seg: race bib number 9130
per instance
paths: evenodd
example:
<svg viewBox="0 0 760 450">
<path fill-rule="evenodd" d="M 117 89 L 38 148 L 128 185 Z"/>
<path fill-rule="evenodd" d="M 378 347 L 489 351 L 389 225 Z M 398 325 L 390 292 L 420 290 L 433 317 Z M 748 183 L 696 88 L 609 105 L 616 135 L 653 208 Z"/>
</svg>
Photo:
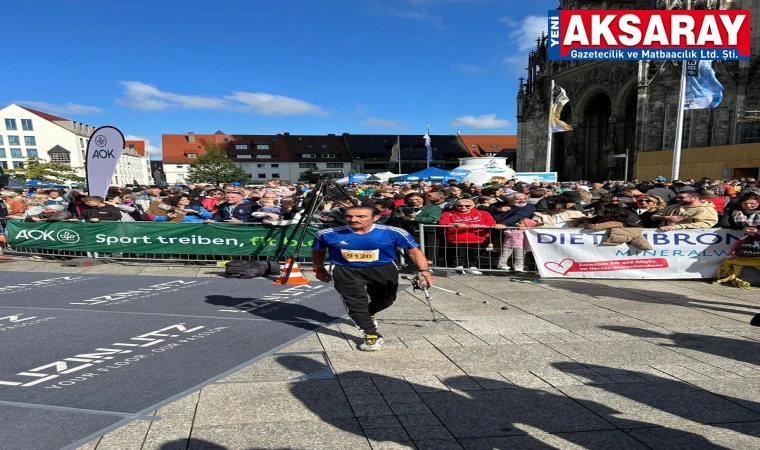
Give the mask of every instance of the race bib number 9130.
<svg viewBox="0 0 760 450">
<path fill-rule="evenodd" d="M 347 250 L 341 249 L 341 252 L 344 259 L 349 262 L 373 262 L 379 260 L 379 250 Z"/>
</svg>

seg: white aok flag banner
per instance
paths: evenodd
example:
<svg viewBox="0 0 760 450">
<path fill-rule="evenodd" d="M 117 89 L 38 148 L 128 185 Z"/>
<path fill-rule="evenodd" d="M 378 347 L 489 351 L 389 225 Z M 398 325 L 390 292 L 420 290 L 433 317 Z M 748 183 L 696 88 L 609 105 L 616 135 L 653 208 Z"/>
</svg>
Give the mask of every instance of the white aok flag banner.
<svg viewBox="0 0 760 450">
<path fill-rule="evenodd" d="M 125 140 L 121 131 L 114 127 L 110 126 L 97 128 L 91 136 L 88 144 L 85 162 L 85 166 L 88 190 L 89 196 L 96 196 L 105 197 L 109 187 L 111 179 L 124 149 L 125 144 Z"/>
</svg>

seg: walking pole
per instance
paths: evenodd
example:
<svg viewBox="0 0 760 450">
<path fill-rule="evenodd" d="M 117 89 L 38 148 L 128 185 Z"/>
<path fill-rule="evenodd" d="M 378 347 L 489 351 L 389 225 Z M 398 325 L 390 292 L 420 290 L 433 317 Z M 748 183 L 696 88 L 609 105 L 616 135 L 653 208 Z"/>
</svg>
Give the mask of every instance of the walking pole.
<svg viewBox="0 0 760 450">
<path fill-rule="evenodd" d="M 432 316 L 432 321 L 437 323 L 436 317 L 431 301 L 431 297 L 428 290 L 428 286 L 427 282 L 422 283 L 421 278 L 422 278 L 419 272 L 418 275 L 414 277 L 405 276 L 401 276 L 402 279 L 410 281 L 412 283 L 412 287 L 415 292 L 422 291 L 424 295 Z"/>
</svg>

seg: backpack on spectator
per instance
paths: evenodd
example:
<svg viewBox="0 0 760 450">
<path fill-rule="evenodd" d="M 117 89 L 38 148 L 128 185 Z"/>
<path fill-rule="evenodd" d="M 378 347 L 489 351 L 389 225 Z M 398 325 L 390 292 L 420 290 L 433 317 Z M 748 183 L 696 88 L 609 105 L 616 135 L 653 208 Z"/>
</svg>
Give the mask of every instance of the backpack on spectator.
<svg viewBox="0 0 760 450">
<path fill-rule="evenodd" d="M 245 279 L 260 277 L 273 274 L 279 274 L 280 270 L 280 267 L 278 263 L 270 261 L 229 261 L 225 266 L 225 277 L 231 277 L 238 276 Z"/>
</svg>

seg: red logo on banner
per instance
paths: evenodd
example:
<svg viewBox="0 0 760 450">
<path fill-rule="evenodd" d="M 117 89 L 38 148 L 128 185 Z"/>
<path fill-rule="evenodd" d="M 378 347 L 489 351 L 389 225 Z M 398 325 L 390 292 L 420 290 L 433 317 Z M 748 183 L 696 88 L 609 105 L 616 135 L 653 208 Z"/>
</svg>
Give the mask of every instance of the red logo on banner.
<svg viewBox="0 0 760 450">
<path fill-rule="evenodd" d="M 605 261 L 583 262 L 577 262 L 569 257 L 559 262 L 545 262 L 544 267 L 550 271 L 565 276 L 569 273 L 574 272 L 585 272 L 606 271 L 629 270 L 654 269 L 668 268 L 668 261 L 664 258 L 647 258 Z"/>
</svg>

